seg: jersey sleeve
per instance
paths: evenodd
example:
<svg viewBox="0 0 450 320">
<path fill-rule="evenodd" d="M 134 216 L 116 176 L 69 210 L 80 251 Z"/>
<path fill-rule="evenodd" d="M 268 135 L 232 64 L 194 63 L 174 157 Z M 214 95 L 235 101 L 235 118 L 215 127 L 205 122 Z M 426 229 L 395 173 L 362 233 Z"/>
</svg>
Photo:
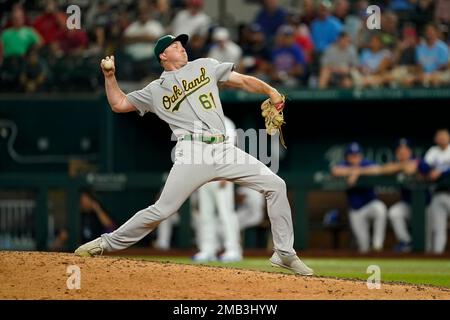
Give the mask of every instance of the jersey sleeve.
<svg viewBox="0 0 450 320">
<path fill-rule="evenodd" d="M 209 58 L 213 68 L 213 73 L 217 82 L 223 82 L 228 80 L 231 74 L 231 73 L 234 69 L 234 63 L 226 62 L 221 63 L 215 59 Z"/>
<path fill-rule="evenodd" d="M 140 90 L 137 90 L 127 94 L 126 97 L 131 104 L 136 108 L 140 116 L 142 116 L 146 114 L 144 113 L 150 112 L 154 113 L 155 111 L 153 105 L 153 99 L 151 89 L 151 84 Z"/>
</svg>

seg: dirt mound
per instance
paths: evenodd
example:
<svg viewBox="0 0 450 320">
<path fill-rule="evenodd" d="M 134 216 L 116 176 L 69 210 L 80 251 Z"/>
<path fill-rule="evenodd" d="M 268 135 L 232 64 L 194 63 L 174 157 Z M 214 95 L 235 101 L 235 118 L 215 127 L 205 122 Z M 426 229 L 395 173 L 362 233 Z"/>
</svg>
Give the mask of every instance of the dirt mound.
<svg viewBox="0 0 450 320">
<path fill-rule="evenodd" d="M 71 254 L 28 252 L 4 252 L 0 253 L 0 299 L 272 299 L 276 300 L 281 299 L 450 299 L 450 290 L 435 287 L 393 284 L 382 284 L 381 289 L 368 290 L 366 282 L 313 277 L 301 277 L 293 275 L 253 271 L 247 270 L 153 262 L 111 257 L 80 258 Z M 74 265 L 80 268 L 80 289 L 68 289 L 67 282 L 69 277 L 68 268 Z M 77 283 L 68 281 L 73 285 Z"/>
</svg>

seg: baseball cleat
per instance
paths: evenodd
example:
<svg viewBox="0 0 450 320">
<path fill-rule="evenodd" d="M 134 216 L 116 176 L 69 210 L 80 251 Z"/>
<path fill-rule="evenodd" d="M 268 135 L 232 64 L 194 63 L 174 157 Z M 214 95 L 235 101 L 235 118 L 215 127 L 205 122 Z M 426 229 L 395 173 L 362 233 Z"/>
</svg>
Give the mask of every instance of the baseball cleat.
<svg viewBox="0 0 450 320">
<path fill-rule="evenodd" d="M 219 257 L 219 261 L 226 263 L 228 263 L 237 262 L 242 260 L 242 255 L 237 252 L 232 252 L 226 251 Z"/>
<path fill-rule="evenodd" d="M 287 269 L 294 272 L 296 274 L 305 276 L 309 276 L 313 275 L 314 271 L 303 263 L 298 257 L 297 255 L 280 257 L 277 252 L 274 252 L 274 253 L 270 259 L 271 265 L 274 267 L 279 267 Z"/>
<path fill-rule="evenodd" d="M 199 251 L 201 252 L 196 253 L 191 259 L 195 262 L 200 263 L 205 263 L 210 262 L 217 261 L 217 257 L 213 254 L 212 254 L 205 252 Z"/>
<path fill-rule="evenodd" d="M 97 255 L 102 255 L 104 250 L 102 238 L 98 237 L 96 239 L 86 243 L 77 248 L 74 253 L 79 256 L 84 257 L 91 257 Z"/>
</svg>

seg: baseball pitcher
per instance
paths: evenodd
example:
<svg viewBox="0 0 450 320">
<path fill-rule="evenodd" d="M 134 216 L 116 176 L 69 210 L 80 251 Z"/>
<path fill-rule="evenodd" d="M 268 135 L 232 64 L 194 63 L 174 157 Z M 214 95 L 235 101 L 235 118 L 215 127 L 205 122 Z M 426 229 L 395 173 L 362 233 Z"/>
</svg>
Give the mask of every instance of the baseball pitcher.
<svg viewBox="0 0 450 320">
<path fill-rule="evenodd" d="M 183 202 L 198 188 L 209 181 L 226 180 L 248 187 L 263 193 L 267 202 L 268 213 L 271 223 L 274 246 L 274 252 L 270 259 L 272 265 L 288 269 L 300 275 L 312 275 L 313 271 L 299 259 L 293 247 L 294 239 L 292 217 L 287 195 L 285 182 L 260 161 L 235 146 L 225 135 L 224 115 L 219 95 L 218 83 L 222 83 L 230 87 L 239 88 L 251 93 L 265 94 L 269 97 L 262 105 L 268 134 L 274 134 L 283 122 L 282 111 L 284 104 L 284 97 L 274 88 L 259 79 L 235 72 L 233 63 L 220 63 L 215 59 L 203 58 L 189 62 L 184 46 L 188 40 L 188 36 L 183 34 L 176 37 L 169 35 L 161 37 L 155 45 L 154 52 L 164 70 L 159 79 L 152 82 L 142 89 L 126 94 L 120 89 L 115 77 L 114 59 L 110 56 L 103 60 L 101 66 L 105 79 L 106 94 L 112 110 L 119 113 L 138 111 L 141 116 L 149 112 L 154 113 L 168 124 L 178 139 L 175 152 L 175 160 L 160 197 L 153 205 L 139 211 L 119 228 L 79 247 L 74 253 L 81 256 L 101 255 L 104 251 L 115 251 L 127 248 L 142 239 L 162 221 L 178 211 Z"/>
</svg>

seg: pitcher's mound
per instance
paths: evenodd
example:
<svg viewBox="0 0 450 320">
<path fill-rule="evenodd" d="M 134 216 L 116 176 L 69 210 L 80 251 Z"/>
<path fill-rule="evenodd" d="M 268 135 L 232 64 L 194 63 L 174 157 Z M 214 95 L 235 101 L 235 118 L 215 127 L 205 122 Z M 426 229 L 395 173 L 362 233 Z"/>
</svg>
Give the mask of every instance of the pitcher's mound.
<svg viewBox="0 0 450 320">
<path fill-rule="evenodd" d="M 0 256 L 0 299 L 271 299 L 275 300 L 282 299 L 450 299 L 450 290 L 435 287 L 393 284 L 382 284 L 381 289 L 368 290 L 366 282 L 313 277 L 301 277 L 293 275 L 214 267 L 142 261 L 138 260 L 110 257 L 80 258 L 72 254 L 29 252 L 9 252 L 1 251 Z M 78 267 L 80 271 L 79 283 L 76 278 Z M 80 288 L 76 289 L 78 283 Z"/>
</svg>

